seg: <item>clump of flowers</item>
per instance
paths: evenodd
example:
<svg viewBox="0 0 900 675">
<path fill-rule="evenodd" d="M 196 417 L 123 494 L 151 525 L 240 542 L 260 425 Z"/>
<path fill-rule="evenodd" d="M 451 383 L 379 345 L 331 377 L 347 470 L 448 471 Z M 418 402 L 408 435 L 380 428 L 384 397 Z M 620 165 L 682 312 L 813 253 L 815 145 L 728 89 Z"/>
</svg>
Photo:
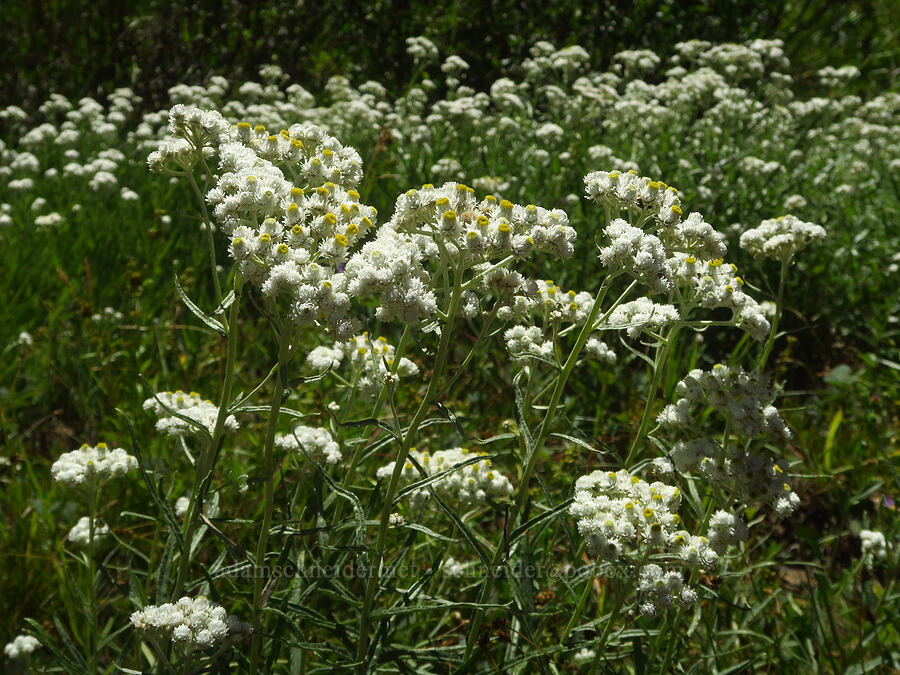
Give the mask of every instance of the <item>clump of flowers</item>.
<svg viewBox="0 0 900 675">
<path fill-rule="evenodd" d="M 282 449 L 308 458 L 314 461 L 329 464 L 336 464 L 341 458 L 340 446 L 334 440 L 329 431 L 323 428 L 316 428 L 302 425 L 294 426 L 291 434 L 278 435 L 275 440 L 276 445 Z"/>
<path fill-rule="evenodd" d="M 802 221 L 791 215 L 765 220 L 757 227 L 746 231 L 741 235 L 740 242 L 741 247 L 755 257 L 765 257 L 777 260 L 789 260 L 796 253 L 815 241 L 823 239 L 826 234 L 825 229 L 819 225 Z"/>
<path fill-rule="evenodd" d="M 159 417 L 156 426 L 157 430 L 172 436 L 182 436 L 196 433 L 201 429 L 213 434 L 220 409 L 211 401 L 194 392 L 186 393 L 179 390 L 158 393 L 144 401 L 142 409 L 151 411 Z M 230 431 L 236 431 L 239 425 L 233 414 L 225 417 L 224 428 Z"/>
<path fill-rule="evenodd" d="M 492 468 L 492 461 L 488 458 L 479 459 L 488 453 L 473 453 L 465 448 L 453 448 L 434 452 L 411 450 L 409 455 L 416 460 L 428 476 L 447 472 L 429 485 L 441 499 L 445 499 L 452 504 L 464 507 L 474 507 L 483 505 L 488 501 L 507 499 L 513 492 L 513 487 L 507 477 Z M 401 476 L 405 483 L 410 483 L 423 478 L 411 460 L 406 461 Z M 419 505 L 428 500 L 429 491 L 427 486 L 410 492 L 409 497 L 413 505 Z M 378 469 L 377 474 L 378 478 L 390 478 L 396 464 L 392 462 Z M 460 463 L 467 465 L 456 468 Z"/>
<path fill-rule="evenodd" d="M 339 367 L 346 359 L 352 370 L 350 384 L 367 395 L 376 395 L 381 388 L 388 374 L 392 372 L 394 376 L 403 378 L 416 376 L 419 372 L 419 367 L 407 357 L 401 357 L 395 368 L 395 346 L 389 343 L 385 337 L 372 338 L 366 332 L 346 340 L 336 342 L 331 346 L 320 346 L 313 349 L 307 356 L 306 362 L 312 369 L 320 372 Z"/>
<path fill-rule="evenodd" d="M 228 614 L 222 606 L 212 602 L 203 596 L 194 598 L 183 597 L 174 603 L 167 603 L 158 606 L 149 605 L 131 615 L 130 620 L 133 626 L 151 640 L 172 642 L 181 648 L 185 653 L 212 648 L 230 642 L 239 642 L 251 632 L 251 627 L 234 616 Z"/>
<path fill-rule="evenodd" d="M 745 499 L 764 501 L 772 505 L 779 516 L 784 517 L 791 514 L 800 504 L 799 498 L 785 479 L 785 462 L 776 462 L 769 455 L 753 450 L 748 441 L 760 436 L 771 442 L 782 442 L 790 438 L 790 431 L 772 404 L 773 396 L 766 378 L 757 373 L 718 364 L 710 371 L 693 370 L 675 387 L 679 398 L 674 404 L 667 405 L 657 418 L 660 427 L 674 431 L 684 438 L 672 444 L 671 459 L 678 471 L 684 473 L 695 471 Z M 700 419 L 710 407 L 725 421 L 725 434 L 703 432 Z"/>
<path fill-rule="evenodd" d="M 99 443 L 95 446 L 82 445 L 78 450 L 65 453 L 58 458 L 51 467 L 51 474 L 54 480 L 70 486 L 81 486 L 93 481 L 101 483 L 113 478 L 122 476 L 137 468 L 137 461 L 135 457 L 128 455 L 124 449 L 119 448 L 109 449 L 105 443 Z"/>
</svg>

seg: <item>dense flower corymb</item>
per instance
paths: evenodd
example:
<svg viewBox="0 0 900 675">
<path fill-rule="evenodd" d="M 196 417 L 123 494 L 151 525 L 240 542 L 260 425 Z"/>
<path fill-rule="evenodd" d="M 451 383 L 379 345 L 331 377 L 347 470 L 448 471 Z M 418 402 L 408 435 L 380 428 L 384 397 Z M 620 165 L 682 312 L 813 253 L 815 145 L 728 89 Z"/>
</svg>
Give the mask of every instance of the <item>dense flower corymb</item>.
<svg viewBox="0 0 900 675">
<path fill-rule="evenodd" d="M 70 486 L 79 486 L 91 481 L 102 481 L 123 475 L 132 470 L 137 468 L 137 460 L 120 448 L 109 449 L 105 443 L 98 443 L 96 447 L 85 444 L 77 450 L 62 454 L 51 468 L 51 474 L 54 480 Z"/>
<path fill-rule="evenodd" d="M 219 409 L 212 401 L 202 399 L 198 393 L 194 392 L 186 393 L 179 390 L 174 392 L 161 392 L 143 402 L 143 408 L 154 412 L 159 418 L 156 425 L 157 430 L 173 436 L 179 436 L 197 432 L 199 427 L 206 429 L 211 435 L 214 431 Z M 224 425 L 227 430 L 234 431 L 239 427 L 234 415 L 228 415 L 225 420 Z M 180 416 L 192 420 L 189 422 L 173 415 L 170 410 L 176 411 Z"/>
<path fill-rule="evenodd" d="M 135 628 L 151 638 L 170 640 L 188 652 L 198 649 L 206 649 L 220 644 L 228 640 L 239 641 L 251 631 L 249 624 L 241 621 L 236 617 L 228 614 L 222 606 L 210 601 L 202 596 L 195 598 L 183 597 L 174 603 L 167 603 L 158 606 L 150 605 L 132 614 L 130 619 Z"/>
</svg>

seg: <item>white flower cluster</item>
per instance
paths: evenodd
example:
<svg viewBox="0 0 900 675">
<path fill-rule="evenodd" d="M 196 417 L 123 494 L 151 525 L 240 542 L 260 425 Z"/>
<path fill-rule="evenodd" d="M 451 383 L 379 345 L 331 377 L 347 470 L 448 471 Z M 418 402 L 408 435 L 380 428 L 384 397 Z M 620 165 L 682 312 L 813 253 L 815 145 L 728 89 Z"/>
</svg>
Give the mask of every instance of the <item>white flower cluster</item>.
<svg viewBox="0 0 900 675">
<path fill-rule="evenodd" d="M 151 605 L 133 613 L 130 618 L 134 627 L 149 637 L 160 640 L 170 640 L 187 652 L 214 647 L 229 641 L 239 642 L 252 631 L 250 625 L 227 613 L 222 606 L 210 601 L 202 596 L 194 598 L 184 597 L 173 603 L 167 603 L 159 606 Z"/>
<path fill-rule="evenodd" d="M 719 510 L 711 515 L 708 525 L 707 536 L 711 547 L 720 555 L 724 554 L 728 546 L 747 541 L 749 535 L 749 531 L 746 525 L 740 517 L 736 515 L 723 510 Z"/>
<path fill-rule="evenodd" d="M 634 169 L 623 172 L 616 170 L 611 171 L 596 171 L 587 174 L 584 179 L 586 197 L 603 205 L 614 216 L 623 211 L 633 214 L 639 214 L 641 222 L 652 216 L 664 225 L 671 226 L 680 221 L 683 212 L 677 189 L 662 182 L 642 177 Z"/>
<path fill-rule="evenodd" d="M 655 292 L 668 292 L 673 286 L 671 271 L 666 264 L 666 253 L 661 240 L 657 237 L 629 224 L 624 220 L 616 218 L 603 230 L 611 243 L 599 250 L 599 258 L 602 264 L 613 272 L 626 272 Z"/>
<path fill-rule="evenodd" d="M 145 400 L 142 409 L 151 411 L 159 417 L 156 426 L 157 430 L 172 436 L 181 436 L 198 432 L 198 426 L 212 434 L 214 430 L 219 411 L 219 407 L 209 400 L 205 400 L 196 392 L 186 393 L 179 390 L 173 392 L 160 392 Z M 237 431 L 238 423 L 234 415 L 227 415 L 224 424 L 224 428 L 230 431 Z M 177 412 L 181 417 L 176 417 L 171 411 Z"/>
<path fill-rule="evenodd" d="M 437 301 L 434 293 L 429 287 L 430 276 L 422 264 L 427 254 L 422 244 L 415 236 L 399 233 L 389 224 L 378 229 L 375 239 L 363 245 L 361 249 L 351 256 L 345 267 L 345 275 L 348 281 L 348 292 L 355 296 L 378 295 L 377 319 L 384 321 L 396 320 L 406 323 L 414 323 L 420 319 L 431 316 L 437 311 Z"/>
<path fill-rule="evenodd" d="M 568 322 L 577 325 L 583 325 L 593 305 L 593 296 L 590 292 L 570 290 L 565 291 L 551 279 L 535 281 L 524 277 L 518 273 L 504 268 L 499 268 L 485 275 L 482 282 L 482 288 L 496 294 L 501 302 L 506 303 L 498 309 L 497 317 L 504 321 L 526 322 L 534 317 L 539 317 L 546 323 Z"/>
<path fill-rule="evenodd" d="M 860 531 L 861 551 L 861 555 L 870 561 L 884 559 L 887 555 L 888 548 L 884 534 L 882 532 L 864 529 Z"/>
<path fill-rule="evenodd" d="M 449 557 L 442 563 L 441 570 L 444 575 L 451 578 L 457 578 L 462 577 L 465 572 L 464 564 L 452 557 Z"/>
<path fill-rule="evenodd" d="M 699 415 L 697 406 L 710 406 L 724 416 L 732 433 L 741 434 L 749 438 L 762 435 L 774 441 L 782 441 L 790 438 L 790 432 L 775 407 L 771 404 L 773 397 L 767 377 L 756 372 L 748 372 L 739 366 L 733 367 L 717 364 L 710 370 L 693 369 L 676 385 L 676 394 L 680 397 L 676 402 L 665 407 L 658 419 L 659 424 L 667 426 L 694 427 Z"/>
<path fill-rule="evenodd" d="M 302 425 L 294 426 L 291 434 L 281 434 L 275 437 L 275 444 L 283 450 L 295 453 L 309 458 L 316 462 L 323 462 L 327 464 L 336 464 L 341 458 L 340 448 L 327 429 L 310 427 Z"/>
<path fill-rule="evenodd" d="M 638 589 L 642 597 L 640 608 L 641 614 L 651 617 L 657 616 L 666 609 L 677 606 L 684 607 L 690 607 L 698 601 L 698 595 L 696 591 L 684 585 L 682 573 L 676 570 L 665 570 L 658 565 L 652 563 L 644 566 L 639 573 Z"/>
<path fill-rule="evenodd" d="M 40 642 L 32 636 L 23 634 L 17 636 L 10 642 L 5 645 L 4 650 L 5 656 L 10 659 L 17 659 L 29 656 L 34 650 L 40 646 Z"/>
<path fill-rule="evenodd" d="M 474 507 L 482 505 L 488 500 L 503 500 L 513 494 L 513 488 L 507 477 L 491 468 L 491 459 L 478 460 L 462 468 L 453 470 L 455 465 L 488 453 L 472 453 L 466 448 L 453 448 L 434 452 L 411 450 L 410 454 L 416 459 L 428 475 L 433 475 L 447 470 L 451 472 L 429 485 L 439 497 L 461 507 Z M 401 475 L 406 483 L 419 481 L 422 477 L 411 461 L 406 461 Z M 428 487 L 413 491 L 408 497 L 415 506 L 424 503 L 429 497 Z M 396 463 L 392 462 L 378 469 L 377 474 L 378 478 L 386 478 L 392 475 Z"/>
<path fill-rule="evenodd" d="M 349 335 L 353 322 L 345 318 L 350 307 L 346 276 L 337 273 L 336 266 L 347 261 L 349 251 L 373 226 L 376 210 L 359 203 L 359 195 L 353 188 L 362 177 L 362 161 L 354 148 L 344 146 L 318 126 L 308 123 L 296 124 L 273 135 L 262 125 L 239 124 L 235 131 L 198 135 L 195 124 L 171 124 L 170 131 L 176 137 L 167 141 L 150 158 L 157 163 L 166 145 L 177 146 L 190 157 L 177 161 L 188 164 L 201 155 L 206 156 L 218 151 L 220 175 L 206 197 L 214 217 L 230 240 L 229 252 L 244 277 L 272 298 L 285 294 L 290 298 L 290 316 L 299 326 L 319 323 L 339 336 Z M 187 113 L 202 119 L 223 120 L 219 113 L 193 108 Z M 214 145 L 203 145 L 213 138 Z"/>
<path fill-rule="evenodd" d="M 794 512 L 801 500 L 786 481 L 785 472 L 788 465 L 781 461 L 777 462 L 767 455 L 745 449 L 739 445 L 732 444 L 722 447 L 718 442 L 705 438 L 695 438 L 690 440 L 678 441 L 673 444 L 670 454 L 676 468 L 683 473 L 694 472 L 732 492 L 744 500 L 754 500 L 769 503 L 780 517 L 785 517 Z"/>
<path fill-rule="evenodd" d="M 588 339 L 584 347 L 584 353 L 587 358 L 611 364 L 616 362 L 616 354 L 609 346 L 592 335 Z"/>
<path fill-rule="evenodd" d="M 128 455 L 124 449 L 119 448 L 111 449 L 104 443 L 99 443 L 95 446 L 83 445 L 77 450 L 62 454 L 54 463 L 51 468 L 51 474 L 53 479 L 61 483 L 72 486 L 80 486 L 93 481 L 100 482 L 124 475 L 138 467 L 136 457 Z"/>
<path fill-rule="evenodd" d="M 87 548 L 109 534 L 109 527 L 99 519 L 95 519 L 94 526 L 94 539 L 92 543 L 90 533 L 90 518 L 86 516 L 80 518 L 76 525 L 71 528 L 68 534 L 68 540 L 75 546 Z"/>
<path fill-rule="evenodd" d="M 648 483 L 625 470 L 610 472 L 599 470 L 576 480 L 574 501 L 569 508 L 569 513 L 576 518 L 579 531 L 586 539 L 589 550 L 604 559 L 614 560 L 643 544 L 666 549 L 687 565 L 699 565 L 707 569 L 715 566 L 718 556 L 705 537 L 694 536 L 678 528 L 681 522 L 678 512 L 681 501 L 679 488 L 660 482 Z"/>
<path fill-rule="evenodd" d="M 679 321 L 680 317 L 678 310 L 673 305 L 655 303 L 650 298 L 641 297 L 636 300 L 620 304 L 611 312 L 606 322 L 600 325 L 605 329 L 624 329 L 629 337 L 636 338 L 643 332 L 657 332 L 667 326 Z"/>
<path fill-rule="evenodd" d="M 219 112 L 212 110 L 202 110 L 196 107 L 177 104 L 169 111 L 169 133 L 171 138 L 164 139 L 148 157 L 148 163 L 150 170 L 155 172 L 170 173 L 177 171 L 191 171 L 196 163 L 202 158 L 210 158 L 222 144 L 234 141 L 236 135 L 233 127 Z"/>
<path fill-rule="evenodd" d="M 741 235 L 740 245 L 755 257 L 766 257 L 778 260 L 789 260 L 794 254 L 807 246 L 814 241 L 823 239 L 826 234 L 825 229 L 819 225 L 802 221 L 791 215 L 765 220 L 757 227 L 746 231 Z"/>
<path fill-rule="evenodd" d="M 680 292 L 680 299 L 686 313 L 696 307 L 712 309 L 724 307 L 732 310 L 732 321 L 759 341 L 768 338 L 771 328 L 763 307 L 754 299 L 743 291 L 744 281 L 737 273 L 737 267 L 733 264 L 727 264 L 720 258 L 702 261 L 693 256 L 682 253 L 676 253 L 666 261 L 671 270 L 674 281 Z"/>
<path fill-rule="evenodd" d="M 790 431 L 771 402 L 773 397 L 766 379 L 757 373 L 748 373 L 739 367 L 732 368 L 719 364 L 710 371 L 693 370 L 676 386 L 676 393 L 682 398 L 664 408 L 657 420 L 661 427 L 672 429 L 688 437 L 673 444 L 670 457 L 680 473 L 695 471 L 745 499 L 762 501 L 771 504 L 778 515 L 786 518 L 800 505 L 799 497 L 785 480 L 785 464 L 775 461 L 768 455 L 755 452 L 742 441 L 730 442 L 727 438 L 725 447 L 700 432 L 700 421 L 707 407 L 711 407 L 724 417 L 728 433 L 748 440 L 761 436 L 772 442 L 784 441 L 790 437 Z"/>
<path fill-rule="evenodd" d="M 436 61 L 439 53 L 435 44 L 430 40 L 422 35 L 415 37 L 410 37 L 406 38 L 407 53 L 418 63 L 426 63 Z"/>
<path fill-rule="evenodd" d="M 554 358 L 553 341 L 545 341 L 541 328 L 537 326 L 528 326 L 516 325 L 504 331 L 504 338 L 508 352 L 515 359 L 522 359 L 529 355 L 540 356 L 546 358 Z"/>
<path fill-rule="evenodd" d="M 366 395 L 376 395 L 393 367 L 395 358 L 395 347 L 382 336 L 372 340 L 367 331 L 348 340 L 335 342 L 332 346 L 320 346 L 313 349 L 307 356 L 306 362 L 312 369 L 321 372 L 331 368 L 337 368 L 346 358 L 353 371 L 351 383 Z M 419 368 L 414 362 L 402 356 L 394 372 L 395 377 L 413 377 L 419 373 Z"/>
<path fill-rule="evenodd" d="M 575 230 L 569 226 L 567 214 L 560 209 L 548 210 L 533 204 L 522 206 L 489 195 L 478 203 L 474 196 L 474 189 L 460 183 L 448 182 L 438 188 L 425 184 L 418 190 L 410 190 L 397 197 L 394 214 L 390 223 L 397 232 L 426 235 L 439 246 L 433 253 L 438 255 L 444 247 L 451 257 L 468 266 L 473 266 L 501 256 L 512 255 L 520 259 L 528 257 L 532 252 L 544 252 L 559 258 L 568 258 L 574 251 Z"/>
</svg>

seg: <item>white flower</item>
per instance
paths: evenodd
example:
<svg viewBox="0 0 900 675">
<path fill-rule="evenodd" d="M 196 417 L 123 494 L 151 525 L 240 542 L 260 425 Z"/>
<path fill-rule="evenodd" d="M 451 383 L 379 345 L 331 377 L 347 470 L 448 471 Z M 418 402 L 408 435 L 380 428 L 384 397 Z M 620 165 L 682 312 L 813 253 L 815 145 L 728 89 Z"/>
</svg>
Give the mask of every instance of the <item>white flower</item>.
<svg viewBox="0 0 900 675">
<path fill-rule="evenodd" d="M 434 452 L 411 450 L 410 454 L 416 459 L 428 475 L 450 470 L 448 474 L 434 482 L 430 486 L 438 496 L 460 506 L 468 508 L 483 505 L 488 499 L 501 500 L 508 498 L 513 492 L 513 488 L 507 477 L 491 468 L 491 459 L 476 459 L 488 453 L 472 453 L 466 448 L 452 448 Z M 409 459 L 403 467 L 402 477 L 406 483 L 421 479 L 421 475 Z M 412 492 L 409 496 L 414 505 L 424 503 L 429 497 L 428 488 L 423 488 Z M 391 462 L 377 470 L 378 478 L 386 478 L 392 475 L 395 463 Z M 473 459 L 477 460 L 459 469 L 451 470 L 455 465 Z"/>
<path fill-rule="evenodd" d="M 636 338 L 643 332 L 658 332 L 662 328 L 678 321 L 680 317 L 676 308 L 671 305 L 654 303 L 650 298 L 642 297 L 633 301 L 621 304 L 611 312 L 603 328 L 624 329 L 629 337 Z"/>
<path fill-rule="evenodd" d="M 35 638 L 29 635 L 18 635 L 9 643 L 4 646 L 4 655 L 10 659 L 17 659 L 29 656 L 34 650 L 40 646 L 40 642 Z"/>
<path fill-rule="evenodd" d="M 84 444 L 77 450 L 62 454 L 51 467 L 51 474 L 54 480 L 70 486 L 79 486 L 94 480 L 100 482 L 124 475 L 130 471 L 137 468 L 137 461 L 134 457 L 129 455 L 121 448 L 109 449 L 105 443 L 99 443 L 94 447 Z"/>
<path fill-rule="evenodd" d="M 174 603 L 168 603 L 158 606 L 150 605 L 132 614 L 130 620 L 135 628 L 152 639 L 170 640 L 188 653 L 197 649 L 206 649 L 217 646 L 227 641 L 239 641 L 251 632 L 251 627 L 234 616 L 228 615 L 223 607 L 200 596 L 196 598 L 183 597 Z"/>
<path fill-rule="evenodd" d="M 766 257 L 778 260 L 788 260 L 797 252 L 816 240 L 823 239 L 826 234 L 825 229 L 818 225 L 802 221 L 791 215 L 765 220 L 756 228 L 748 230 L 741 235 L 740 241 L 741 247 L 745 249 L 755 257 Z"/>
<path fill-rule="evenodd" d="M 323 428 L 316 428 L 299 425 L 294 427 L 291 434 L 278 435 L 275 440 L 276 445 L 280 448 L 309 458 L 315 461 L 320 461 L 329 464 L 334 464 L 341 460 L 340 446 L 333 439 L 329 431 Z"/>
<path fill-rule="evenodd" d="M 183 517 L 187 515 L 188 509 L 190 505 L 190 500 L 187 496 L 182 496 L 177 499 L 175 503 L 175 515 L 178 517 Z"/>
<path fill-rule="evenodd" d="M 870 557 L 870 559 L 883 559 L 886 557 L 888 548 L 884 534 L 882 532 L 869 530 L 861 530 L 859 535 L 861 542 L 861 553 L 863 557 Z"/>
<path fill-rule="evenodd" d="M 74 545 L 80 547 L 88 547 L 91 545 L 90 528 L 90 518 L 86 516 L 80 518 L 76 525 L 71 528 L 68 534 L 68 540 Z M 95 519 L 94 526 L 94 543 L 109 534 L 109 527 L 99 519 Z"/>
<path fill-rule="evenodd" d="M 146 399 L 143 404 L 143 409 L 154 412 L 159 418 L 156 424 L 157 430 L 173 436 L 180 436 L 198 432 L 198 425 L 212 434 L 214 430 L 219 411 L 218 407 L 211 401 L 202 399 L 198 393 L 194 392 L 186 393 L 178 389 L 174 392 L 159 392 L 153 397 Z M 227 415 L 224 424 L 224 428 L 230 431 L 235 431 L 239 427 L 236 418 L 232 415 Z M 175 410 L 181 417 L 174 416 L 169 410 Z M 181 418 L 188 418 L 193 424 Z"/>
<path fill-rule="evenodd" d="M 616 219 L 603 230 L 611 244 L 600 249 L 599 257 L 602 264 L 615 272 L 627 272 L 656 292 L 664 292 L 672 289 L 672 275 L 665 263 L 666 259 L 665 250 L 659 238 L 631 225 L 621 219 Z"/>
</svg>

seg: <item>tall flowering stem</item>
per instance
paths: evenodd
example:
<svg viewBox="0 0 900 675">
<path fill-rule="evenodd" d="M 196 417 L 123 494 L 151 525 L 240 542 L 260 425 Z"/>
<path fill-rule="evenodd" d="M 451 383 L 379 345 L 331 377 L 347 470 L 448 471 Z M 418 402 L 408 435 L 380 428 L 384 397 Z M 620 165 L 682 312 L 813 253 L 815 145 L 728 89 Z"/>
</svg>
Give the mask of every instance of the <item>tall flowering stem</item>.
<svg viewBox="0 0 900 675">
<path fill-rule="evenodd" d="M 680 325 L 676 323 L 668 331 L 657 347 L 653 365 L 653 371 L 645 405 L 640 424 L 623 465 L 627 467 L 632 464 L 642 443 L 651 419 L 657 391 L 659 387 L 668 357 L 672 350 L 672 346 Z"/>
<path fill-rule="evenodd" d="M 191 559 L 191 541 L 198 525 L 198 514 L 202 510 L 214 466 L 224 441 L 225 426 L 232 392 L 239 333 L 237 320 L 242 292 L 243 281 L 240 273 L 235 270 L 234 297 L 229 313 L 230 318 L 227 330 L 228 339 L 223 381 L 215 427 L 209 445 L 198 455 L 195 466 L 195 479 L 182 531 L 183 547 L 176 583 L 173 588 L 172 597 L 173 601 L 182 595 Z"/>
<path fill-rule="evenodd" d="M 258 673 L 261 645 L 263 637 L 260 630 L 263 592 L 265 588 L 265 558 L 274 509 L 274 480 L 275 476 L 274 443 L 278 420 L 284 397 L 287 368 L 291 358 L 291 326 L 278 321 L 279 343 L 277 370 L 274 380 L 274 389 L 267 427 L 264 448 L 265 497 L 263 519 L 259 534 L 254 562 L 254 586 L 252 612 L 252 624 L 255 630 L 252 640 L 250 673 Z"/>
<path fill-rule="evenodd" d="M 760 371 L 765 367 L 774 345 L 783 309 L 783 303 L 784 289 L 790 261 L 790 257 L 784 257 L 781 262 L 781 266 L 775 314 L 772 321 L 771 330 L 764 349 L 760 356 L 759 365 Z"/>
<path fill-rule="evenodd" d="M 527 502 L 529 495 L 528 489 L 538 456 L 550 432 L 563 391 L 584 346 L 593 330 L 604 299 L 616 275 L 611 274 L 605 278 L 595 298 L 589 314 L 557 379 L 539 433 L 532 446 L 527 450 L 522 474 L 516 499 L 508 519 L 510 529 L 514 528 Z M 478 634 L 484 618 L 484 611 L 480 608 L 475 610 L 467 637 L 465 660 L 470 657 L 477 642 Z M 484 603 L 491 589 L 494 576 L 489 569 L 479 595 L 479 603 Z M 506 549 L 506 540 L 498 542 L 491 563 L 493 567 L 499 564 Z M 607 316 L 618 302 L 606 312 Z"/>
<path fill-rule="evenodd" d="M 401 474 L 418 429 L 436 398 L 440 381 L 448 360 L 453 324 L 458 312 L 463 290 L 461 282 L 462 271 L 458 269 L 454 275 L 454 282 L 434 366 L 434 371 L 423 399 L 402 439 L 401 444 L 385 496 L 380 519 L 373 562 L 370 567 L 359 627 L 359 638 L 357 651 L 358 673 L 364 673 L 366 669 L 365 659 L 368 648 L 368 636 L 371 613 L 380 579 L 385 553 L 390 514 L 392 510 L 394 497 L 400 485 Z"/>
</svg>

